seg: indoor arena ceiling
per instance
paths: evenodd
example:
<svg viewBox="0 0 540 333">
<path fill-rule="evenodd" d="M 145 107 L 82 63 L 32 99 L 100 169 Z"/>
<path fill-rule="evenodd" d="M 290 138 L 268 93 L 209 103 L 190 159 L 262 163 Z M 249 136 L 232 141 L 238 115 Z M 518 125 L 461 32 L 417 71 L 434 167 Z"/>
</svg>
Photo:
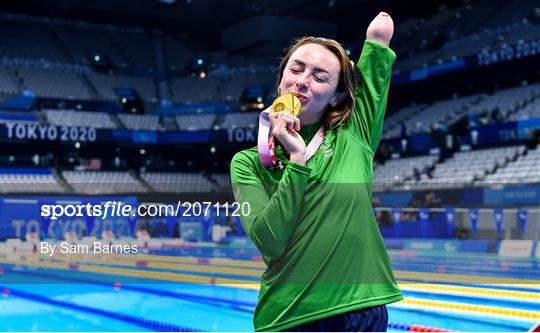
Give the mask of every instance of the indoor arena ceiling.
<svg viewBox="0 0 540 333">
<path fill-rule="evenodd" d="M 234 0 L 95 0 L 89 1 L 67 0 L 1 0 L 0 5 L 1 11 L 47 16 L 57 16 L 69 19 L 86 20 L 156 28 L 198 39 L 201 45 L 219 43 L 219 33 L 225 28 L 250 17 L 262 15 L 293 16 L 293 17 L 333 22 L 337 25 L 338 39 L 351 40 L 359 36 L 359 32 L 364 30 L 372 17 L 382 10 L 389 11 L 394 18 L 401 19 L 413 16 L 426 16 L 436 11 L 441 4 L 455 5 L 464 2 L 452 0 L 443 1 L 437 0 L 408 1 L 372 0 L 248 0 L 244 1 Z"/>
</svg>

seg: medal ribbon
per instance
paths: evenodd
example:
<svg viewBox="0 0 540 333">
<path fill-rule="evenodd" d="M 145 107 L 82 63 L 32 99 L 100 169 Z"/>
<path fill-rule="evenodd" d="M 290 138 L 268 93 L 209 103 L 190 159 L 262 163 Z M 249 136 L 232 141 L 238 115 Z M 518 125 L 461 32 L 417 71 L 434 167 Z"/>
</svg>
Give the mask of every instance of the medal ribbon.
<svg viewBox="0 0 540 333">
<path fill-rule="evenodd" d="M 258 149 L 261 162 L 265 167 L 269 168 L 275 166 L 277 162 L 275 151 L 275 139 L 271 132 L 271 123 L 269 117 L 270 113 L 269 108 L 263 111 L 262 111 L 259 117 Z M 306 162 L 313 156 L 324 140 L 324 131 L 322 125 L 316 133 L 306 148 Z"/>
</svg>

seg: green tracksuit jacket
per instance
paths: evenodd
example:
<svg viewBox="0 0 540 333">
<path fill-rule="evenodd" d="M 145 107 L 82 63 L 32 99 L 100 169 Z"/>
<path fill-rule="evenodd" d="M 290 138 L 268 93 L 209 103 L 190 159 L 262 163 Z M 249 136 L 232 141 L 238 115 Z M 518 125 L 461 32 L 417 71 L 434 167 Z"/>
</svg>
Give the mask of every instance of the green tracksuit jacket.
<svg viewBox="0 0 540 333">
<path fill-rule="evenodd" d="M 396 56 L 392 50 L 367 39 L 357 66 L 362 76 L 356 95 L 356 106 L 351 118 L 345 125 L 325 133 L 325 140 L 305 167 L 289 162 L 278 146 L 275 154 L 285 168 L 269 170 L 261 165 L 256 147 L 236 153 L 231 163 L 231 180 L 236 200 L 241 203 L 248 202 L 251 208 L 250 214 L 240 218 L 246 233 L 262 253 L 267 268 L 262 277 L 259 299 L 254 316 L 254 326 L 257 331 L 278 331 L 319 319 L 373 306 L 391 303 L 402 299 L 391 269 L 388 256 L 373 213 L 371 203 L 372 163 L 381 135 L 391 74 L 391 68 Z M 314 124 L 302 128 L 300 132 L 307 144 L 321 125 Z"/>
</svg>

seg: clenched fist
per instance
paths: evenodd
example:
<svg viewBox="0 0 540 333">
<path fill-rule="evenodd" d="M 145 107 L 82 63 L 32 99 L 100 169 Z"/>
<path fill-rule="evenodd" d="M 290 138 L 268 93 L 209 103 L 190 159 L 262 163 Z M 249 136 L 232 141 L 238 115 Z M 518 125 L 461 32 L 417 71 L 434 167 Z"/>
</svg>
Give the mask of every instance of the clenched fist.
<svg viewBox="0 0 540 333">
<path fill-rule="evenodd" d="M 306 146 L 304 141 L 298 132 L 300 129 L 300 120 L 286 112 L 281 112 L 271 113 L 269 118 L 271 123 L 272 134 L 283 146 L 289 154 L 290 161 L 302 165 L 306 165 L 305 156 Z"/>
</svg>

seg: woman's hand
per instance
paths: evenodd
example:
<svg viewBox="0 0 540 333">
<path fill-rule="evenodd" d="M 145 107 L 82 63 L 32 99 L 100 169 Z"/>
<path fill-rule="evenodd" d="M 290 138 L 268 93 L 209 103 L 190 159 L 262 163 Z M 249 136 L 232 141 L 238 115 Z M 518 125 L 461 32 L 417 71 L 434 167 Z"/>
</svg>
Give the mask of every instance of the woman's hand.
<svg viewBox="0 0 540 333">
<path fill-rule="evenodd" d="M 394 24 L 392 19 L 389 14 L 384 12 L 380 12 L 372 21 L 367 29 L 366 38 L 379 43 L 387 47 L 388 47 L 391 39 L 393 35 L 394 28 Z"/>
<path fill-rule="evenodd" d="M 290 161 L 304 166 L 306 162 L 305 157 L 306 146 L 304 140 L 298 133 L 300 129 L 300 120 L 286 112 L 281 112 L 271 113 L 269 116 L 272 127 L 272 134 L 283 146 L 290 155 Z"/>
</svg>

